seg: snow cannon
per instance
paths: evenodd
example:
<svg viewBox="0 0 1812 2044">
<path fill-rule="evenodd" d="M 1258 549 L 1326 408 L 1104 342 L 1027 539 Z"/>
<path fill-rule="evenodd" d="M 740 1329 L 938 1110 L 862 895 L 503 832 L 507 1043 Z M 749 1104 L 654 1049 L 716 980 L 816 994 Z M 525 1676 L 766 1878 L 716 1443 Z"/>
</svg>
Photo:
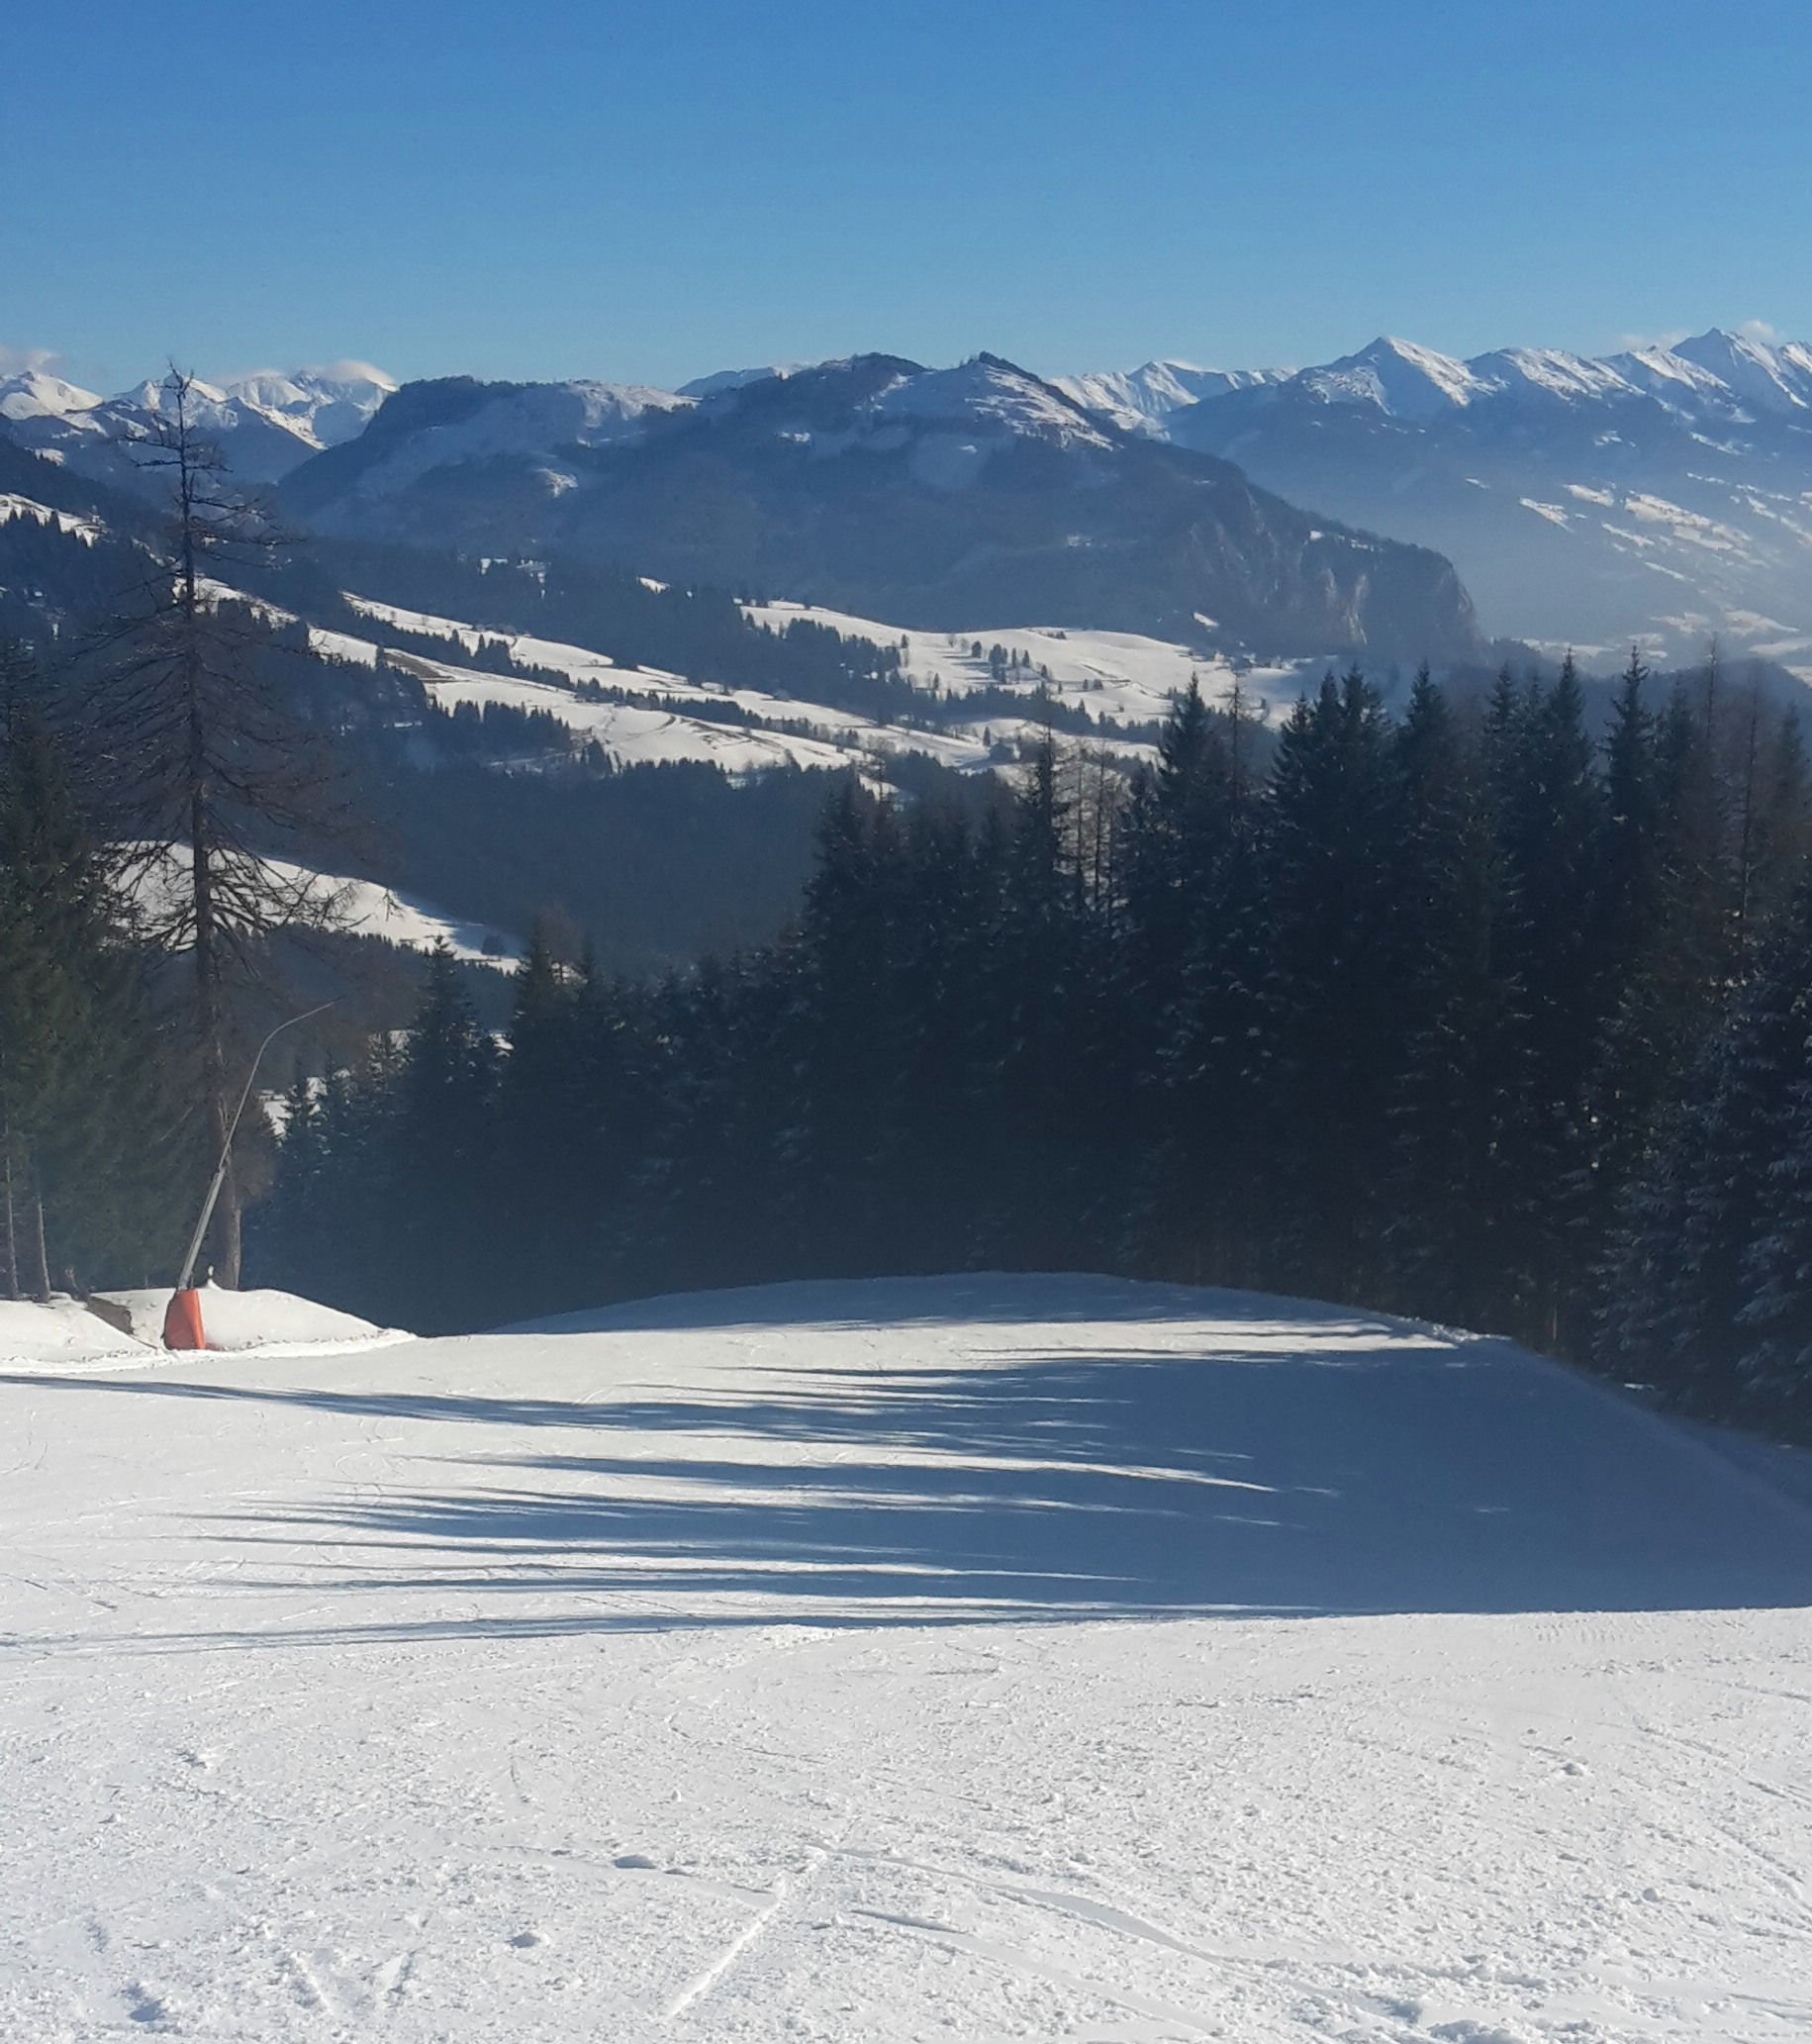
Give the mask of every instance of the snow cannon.
<svg viewBox="0 0 1812 2044">
<path fill-rule="evenodd" d="M 198 1289 L 188 1288 L 175 1291 L 166 1309 L 163 1327 L 163 1344 L 167 1350 L 202 1351 L 207 1347 L 201 1310 L 201 1295 Z"/>
</svg>

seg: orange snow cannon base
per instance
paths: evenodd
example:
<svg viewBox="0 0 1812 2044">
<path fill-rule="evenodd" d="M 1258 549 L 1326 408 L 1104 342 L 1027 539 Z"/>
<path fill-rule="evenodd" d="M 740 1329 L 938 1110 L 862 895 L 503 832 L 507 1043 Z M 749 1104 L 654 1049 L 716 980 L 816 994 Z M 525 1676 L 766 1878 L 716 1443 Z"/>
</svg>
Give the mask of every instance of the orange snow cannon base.
<svg viewBox="0 0 1812 2044">
<path fill-rule="evenodd" d="M 200 1292 L 195 1288 L 174 1292 L 166 1311 L 163 1328 L 163 1345 L 170 1350 L 203 1350 L 207 1346 L 202 1319 Z"/>
</svg>

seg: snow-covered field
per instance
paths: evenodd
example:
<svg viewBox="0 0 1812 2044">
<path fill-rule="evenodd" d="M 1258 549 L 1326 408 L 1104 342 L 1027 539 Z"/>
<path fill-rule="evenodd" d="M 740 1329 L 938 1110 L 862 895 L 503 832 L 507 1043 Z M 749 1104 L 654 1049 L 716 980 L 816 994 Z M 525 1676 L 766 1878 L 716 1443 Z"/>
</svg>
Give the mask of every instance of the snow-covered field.
<svg viewBox="0 0 1812 2044">
<path fill-rule="evenodd" d="M 650 1303 L 523 1331 L 303 1360 L 208 1355 L 118 1376 L 0 1375 L 0 2034 L 12 2043 L 152 2035 L 252 2040 L 1077 2040 L 1504 2044 L 1780 2040 L 1812 2033 L 1812 1514 L 1719 1449 L 1514 1348 L 1289 1302 L 1077 1278 L 974 1278 L 790 1287 Z"/>
<path fill-rule="evenodd" d="M 259 862 L 275 894 L 289 899 L 296 920 L 350 934 L 378 938 L 409 949 L 429 950 L 443 942 L 459 960 L 513 971 L 524 955 L 521 941 L 490 925 L 450 916 L 421 896 L 376 882 L 328 873 L 289 860 L 272 858 Z M 172 918 L 178 911 L 188 888 L 189 852 L 185 844 L 159 847 L 156 858 L 134 874 L 130 889 L 141 910 L 157 922 Z"/>
<path fill-rule="evenodd" d="M 1287 711 L 1306 688 L 1311 692 L 1327 662 L 1307 661 L 1270 665 L 1234 664 L 1224 655 L 1129 633 L 1035 627 L 994 627 L 954 633 L 916 632 L 831 610 L 790 602 L 741 606 L 751 620 L 779 633 L 796 621 L 813 622 L 848 636 L 901 648 L 908 678 L 927 688 L 934 678 L 946 694 L 961 696 L 997 685 L 988 655 L 997 644 L 1025 663 L 1007 674 L 1005 686 L 1033 696 L 1042 682 L 1053 700 L 1119 723 L 1161 722 L 1193 678 L 1210 704 L 1222 705 L 1236 681 L 1243 691 L 1249 713 Z"/>
</svg>

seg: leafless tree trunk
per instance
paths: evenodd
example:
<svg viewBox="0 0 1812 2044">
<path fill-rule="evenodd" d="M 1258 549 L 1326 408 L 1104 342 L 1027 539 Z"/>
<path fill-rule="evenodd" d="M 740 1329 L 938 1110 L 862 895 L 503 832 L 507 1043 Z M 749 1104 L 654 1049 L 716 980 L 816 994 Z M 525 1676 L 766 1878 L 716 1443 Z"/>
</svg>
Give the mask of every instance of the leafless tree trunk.
<svg viewBox="0 0 1812 2044">
<path fill-rule="evenodd" d="M 0 1265 L 3 1269 L 6 1297 L 16 1302 L 20 1297 L 13 1162 L 9 1152 L 0 1171 L 0 1229 L 4 1230 L 0 1243 Z"/>
<path fill-rule="evenodd" d="M 39 1301 L 48 1303 L 51 1291 L 46 1240 L 44 1205 L 42 1192 L 35 1170 L 32 1179 L 30 1203 L 31 1215 L 28 1243 L 32 1256 L 32 1272 L 35 1282 L 34 1295 Z"/>
</svg>

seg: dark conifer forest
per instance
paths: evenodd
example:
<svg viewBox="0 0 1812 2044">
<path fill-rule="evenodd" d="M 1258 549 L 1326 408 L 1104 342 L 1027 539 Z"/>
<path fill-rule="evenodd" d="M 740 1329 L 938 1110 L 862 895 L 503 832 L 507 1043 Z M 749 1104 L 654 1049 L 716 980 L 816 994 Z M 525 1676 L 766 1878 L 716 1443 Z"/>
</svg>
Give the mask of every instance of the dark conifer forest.
<svg viewBox="0 0 1812 2044">
<path fill-rule="evenodd" d="M 1506 1335 L 1655 1390 L 1687 1411 L 1812 1435 L 1812 910 L 1808 769 L 1794 717 L 1707 672 L 1661 692 L 1633 661 L 1605 731 L 1594 732 L 1571 663 L 1551 685 L 1504 676 L 1486 701 L 1452 700 L 1424 673 L 1394 718 L 1362 672 L 1328 678 L 1272 738 L 1191 691 L 1163 730 L 1158 765 L 1128 786 L 1053 735 L 1008 786 L 901 800 L 843 784 L 826 810 L 799 919 L 775 943 L 648 982 L 617 977 L 541 933 L 520 978 L 506 1044 L 478 1022 L 449 957 L 434 960 L 414 1027 L 377 1038 L 363 1061 L 292 1086 L 272 1195 L 255 1214 L 248 1275 L 420 1330 L 469 1328 L 667 1290 L 805 1277 L 991 1268 L 1098 1269 L 1329 1298 Z"/>
</svg>

